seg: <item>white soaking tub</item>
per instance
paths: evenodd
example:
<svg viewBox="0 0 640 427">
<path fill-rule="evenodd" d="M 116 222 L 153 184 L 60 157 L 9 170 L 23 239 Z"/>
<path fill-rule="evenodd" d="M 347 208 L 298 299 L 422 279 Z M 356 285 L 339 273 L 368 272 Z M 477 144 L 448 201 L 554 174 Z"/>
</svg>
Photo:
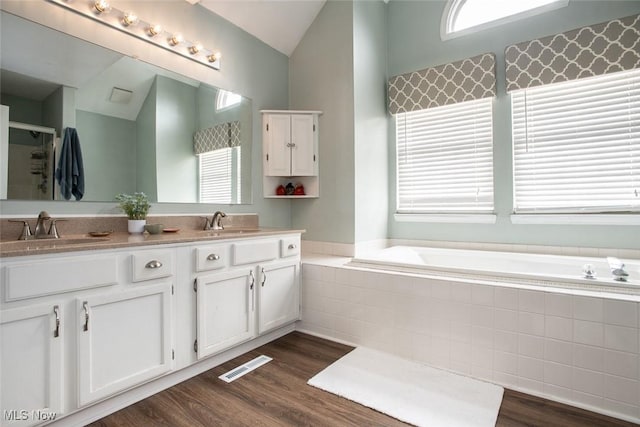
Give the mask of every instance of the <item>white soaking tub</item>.
<svg viewBox="0 0 640 427">
<path fill-rule="evenodd" d="M 640 260 L 620 259 L 625 265 L 624 269 L 628 274 L 625 281 L 614 280 L 607 258 L 548 255 L 524 253 L 439 248 L 412 246 L 393 246 L 362 257 L 356 257 L 348 265 L 353 267 L 403 272 L 472 280 L 477 280 L 538 286 L 591 290 L 632 294 L 640 294 Z M 587 264 L 593 272 L 591 279 L 584 276 Z"/>
</svg>

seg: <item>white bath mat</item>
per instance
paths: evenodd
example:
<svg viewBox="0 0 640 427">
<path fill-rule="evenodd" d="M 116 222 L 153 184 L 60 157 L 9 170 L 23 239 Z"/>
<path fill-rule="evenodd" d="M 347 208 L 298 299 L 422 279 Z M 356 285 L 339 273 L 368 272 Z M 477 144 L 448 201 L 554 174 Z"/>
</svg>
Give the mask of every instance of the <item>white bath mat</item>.
<svg viewBox="0 0 640 427">
<path fill-rule="evenodd" d="M 310 379 L 308 384 L 343 397 L 391 416 L 405 422 L 420 426 L 442 426 L 487 427 L 495 425 L 503 394 L 502 387 L 430 367 L 371 349 L 358 347 Z"/>
</svg>

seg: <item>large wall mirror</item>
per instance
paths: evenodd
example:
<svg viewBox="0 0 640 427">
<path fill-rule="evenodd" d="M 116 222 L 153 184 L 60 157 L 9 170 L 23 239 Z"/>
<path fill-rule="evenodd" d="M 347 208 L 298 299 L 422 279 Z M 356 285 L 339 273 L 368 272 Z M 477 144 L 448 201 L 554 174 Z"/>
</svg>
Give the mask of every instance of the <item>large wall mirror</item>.
<svg viewBox="0 0 640 427">
<path fill-rule="evenodd" d="M 75 127 L 79 138 L 84 169 L 84 201 L 113 201 L 116 194 L 144 191 L 153 202 L 244 204 L 251 203 L 252 105 L 248 98 L 211 86 L 151 65 L 7 13 L 1 12 L 0 102 L 3 106 L 5 131 L 0 156 L 3 176 L 1 197 L 11 200 L 64 200 L 54 179 L 64 127 Z"/>
</svg>

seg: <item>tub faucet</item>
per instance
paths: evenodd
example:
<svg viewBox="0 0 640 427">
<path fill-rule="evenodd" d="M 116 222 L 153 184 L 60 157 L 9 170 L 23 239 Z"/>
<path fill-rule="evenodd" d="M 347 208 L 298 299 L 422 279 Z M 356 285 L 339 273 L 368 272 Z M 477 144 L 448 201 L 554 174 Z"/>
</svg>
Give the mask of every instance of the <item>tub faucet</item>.
<svg viewBox="0 0 640 427">
<path fill-rule="evenodd" d="M 220 211 L 216 211 L 213 215 L 211 221 L 207 220 L 206 218 L 205 226 L 204 230 L 223 230 L 224 226 L 222 225 L 221 220 L 222 218 L 227 217 L 225 213 Z"/>
<path fill-rule="evenodd" d="M 625 266 L 623 262 L 618 259 L 614 257 L 607 257 L 608 265 L 609 263 L 610 270 L 613 276 L 614 280 L 619 281 L 626 281 L 629 275 L 624 269 Z"/>
</svg>

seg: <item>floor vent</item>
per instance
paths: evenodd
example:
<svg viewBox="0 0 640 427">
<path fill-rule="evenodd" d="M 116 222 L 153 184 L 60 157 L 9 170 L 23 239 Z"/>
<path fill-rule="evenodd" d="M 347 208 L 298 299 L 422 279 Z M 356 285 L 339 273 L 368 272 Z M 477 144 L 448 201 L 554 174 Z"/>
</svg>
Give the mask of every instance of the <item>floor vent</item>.
<svg viewBox="0 0 640 427">
<path fill-rule="evenodd" d="M 272 358 L 262 355 L 218 377 L 220 379 L 228 383 L 232 382 L 236 379 L 241 377 L 251 371 L 256 369 L 272 360 Z"/>
</svg>

